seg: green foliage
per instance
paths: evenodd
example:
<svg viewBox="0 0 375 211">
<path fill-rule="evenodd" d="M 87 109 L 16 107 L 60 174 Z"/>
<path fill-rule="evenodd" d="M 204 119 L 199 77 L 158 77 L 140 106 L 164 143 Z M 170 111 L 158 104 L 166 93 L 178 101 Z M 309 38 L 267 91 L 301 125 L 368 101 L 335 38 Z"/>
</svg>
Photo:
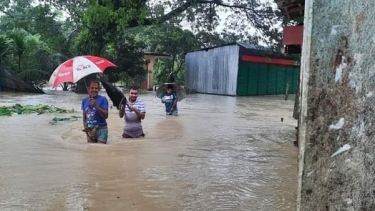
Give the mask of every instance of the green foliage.
<svg viewBox="0 0 375 211">
<path fill-rule="evenodd" d="M 79 54 L 91 54 L 105 57 L 114 62 L 117 66 L 117 68 L 110 68 L 105 73 L 110 81 L 114 82 L 129 77 L 137 80 L 131 80 L 134 84 L 144 80 L 144 76 L 146 72 L 143 68 L 144 61 L 142 59 L 142 49 L 145 44 L 141 41 L 136 39 L 133 33 L 127 33 L 126 29 L 131 21 L 134 20 L 140 25 L 147 15 L 146 1 L 117 1 L 103 0 L 98 3 L 94 2 L 91 2 L 87 10 L 83 15 L 82 22 L 86 27 L 78 36 L 75 43 L 75 48 Z"/>
<path fill-rule="evenodd" d="M 73 116 L 67 117 L 55 117 L 49 122 L 51 125 L 55 125 L 60 122 L 73 121 L 77 121 L 82 117 L 74 115 Z"/>
<path fill-rule="evenodd" d="M 79 54 L 84 55 L 92 54 L 96 54 L 98 48 L 101 51 L 99 48 L 100 47 L 98 43 L 94 42 L 95 38 L 96 37 L 92 35 L 88 29 L 85 29 L 78 35 L 75 41 L 74 47 Z"/>
<path fill-rule="evenodd" d="M 144 68 L 145 61 L 143 59 L 143 50 L 144 44 L 136 40 L 134 36 L 122 36 L 116 40 L 113 46 L 108 46 L 106 53 L 107 53 L 106 57 L 114 61 L 117 67 L 108 69 L 105 73 L 108 77 L 109 81 L 114 82 L 121 80 L 126 81 L 127 85 L 130 85 L 130 83 L 138 84 L 145 79 L 146 71 Z"/>
<path fill-rule="evenodd" d="M 38 85 L 46 82 L 55 68 L 64 61 L 74 56 L 91 54 L 108 58 L 119 67 L 109 69 L 105 72 L 110 81 L 124 81 L 128 84 L 134 83 L 138 84 L 146 78 L 147 72 L 144 68 L 143 51 L 168 54 L 169 58 L 158 60 L 155 65 L 155 72 L 154 76 L 157 83 L 164 83 L 171 72 L 175 74 L 179 83 L 184 83 L 184 57 L 187 52 L 204 47 L 210 47 L 240 41 L 256 44 L 263 42 L 269 45 L 274 51 L 278 51 L 281 38 L 281 34 L 274 25 L 282 20 L 280 13 L 259 0 L 227 0 L 223 1 L 187 0 L 152 1 L 148 0 L 47 0 L 43 1 L 21 0 L 16 1 L 8 0 L 1 0 L 0 6 L 0 37 L 0 62 L 26 82 L 33 85 Z M 224 21 L 225 29 L 220 33 L 215 29 Z M 193 30 L 184 30 L 181 23 L 189 23 Z M 229 16 L 224 20 L 218 15 L 223 12 L 229 12 Z M 255 33 L 249 33 L 249 26 L 256 27 Z"/>
<path fill-rule="evenodd" d="M 15 29 L 13 30 L 8 32 L 7 35 L 12 41 L 13 42 L 12 45 L 15 54 L 19 57 L 21 57 L 25 51 L 27 47 L 27 43 L 25 37 L 27 37 L 29 34 L 25 30 L 21 29 Z"/>
<path fill-rule="evenodd" d="M 73 113 L 74 111 L 75 110 L 70 110 L 57 107 L 53 106 L 38 104 L 40 105 L 24 105 L 16 104 L 12 106 L 4 106 L 0 107 L 0 116 L 11 116 L 25 114 L 38 113 L 36 114 L 51 113 Z"/>
<path fill-rule="evenodd" d="M 201 44 L 197 41 L 195 36 L 192 32 L 188 30 L 184 30 L 171 24 L 165 24 L 160 27 L 150 27 L 145 30 L 141 35 L 142 38 L 145 39 L 148 46 L 148 51 L 159 53 L 163 53 L 168 55 L 170 57 L 158 60 L 154 66 L 154 81 L 159 84 L 166 82 L 170 73 L 174 72 L 175 76 L 177 74 L 177 79 L 179 82 L 183 82 L 185 55 L 188 52 L 200 48 Z"/>
<path fill-rule="evenodd" d="M 2 16 L 0 20 L 0 28 L 4 30 L 0 35 L 0 46 L 1 52 L 0 59 L 1 63 L 7 67 L 14 75 L 18 75 L 19 78 L 32 85 L 37 86 L 46 82 L 55 68 L 62 62 L 69 57 L 73 55 L 71 46 L 73 33 L 67 34 L 65 30 L 70 29 L 62 22 L 58 21 L 60 11 L 55 10 L 48 5 L 41 5 L 31 6 L 28 1 L 17 1 L 16 4 L 9 4 L 6 8 L 3 3 L 3 11 L 6 11 L 6 16 Z M 56 51 L 61 55 L 66 55 L 64 60 L 56 59 Z"/>
<path fill-rule="evenodd" d="M 2 64 L 4 59 L 10 54 L 11 50 L 11 44 L 12 40 L 7 36 L 4 34 L 0 34 L 0 65 Z"/>
<path fill-rule="evenodd" d="M 156 84 L 162 84 L 168 82 L 169 82 L 169 77 L 172 72 L 175 76 L 175 82 L 179 84 L 184 84 L 184 73 L 185 75 L 184 61 L 178 61 L 173 64 L 173 72 L 169 69 L 171 65 L 171 60 L 169 59 L 163 59 L 161 60 L 157 60 L 157 61 L 154 66 L 154 80 Z"/>
</svg>

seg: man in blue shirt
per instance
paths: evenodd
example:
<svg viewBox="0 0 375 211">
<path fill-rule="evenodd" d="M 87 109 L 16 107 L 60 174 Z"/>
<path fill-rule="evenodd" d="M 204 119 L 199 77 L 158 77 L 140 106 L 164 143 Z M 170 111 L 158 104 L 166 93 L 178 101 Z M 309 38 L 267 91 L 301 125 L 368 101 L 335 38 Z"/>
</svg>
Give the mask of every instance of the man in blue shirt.
<svg viewBox="0 0 375 211">
<path fill-rule="evenodd" d="M 83 130 L 87 135 L 87 143 L 102 143 L 106 144 L 108 137 L 108 130 L 107 123 L 106 119 L 108 118 L 108 101 L 105 97 L 98 94 L 99 90 L 99 82 L 96 80 L 94 80 L 89 83 L 88 87 L 89 97 L 84 98 L 82 101 L 81 108 L 83 112 L 83 125 L 85 129 Z"/>
<path fill-rule="evenodd" d="M 173 85 L 171 84 L 170 83 L 167 87 L 167 89 L 163 94 L 161 97 L 161 102 L 165 104 L 166 115 L 172 115 L 177 116 L 178 114 L 177 101 L 178 101 L 176 92 L 174 91 L 173 90 Z"/>
</svg>

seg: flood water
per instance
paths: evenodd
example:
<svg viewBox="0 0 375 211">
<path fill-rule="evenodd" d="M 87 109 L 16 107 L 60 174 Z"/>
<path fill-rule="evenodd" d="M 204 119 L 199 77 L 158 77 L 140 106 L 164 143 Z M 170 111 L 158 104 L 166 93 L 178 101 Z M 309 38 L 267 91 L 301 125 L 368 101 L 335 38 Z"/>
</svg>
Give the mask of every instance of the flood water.
<svg viewBox="0 0 375 211">
<path fill-rule="evenodd" d="M 68 117 L 73 114 L 36 114 L 0 117 L 0 211 L 82 210 L 115 211 L 214 211 L 218 210 L 249 211 L 295 211 L 297 183 L 297 149 L 293 145 L 296 122 L 292 117 L 294 101 L 284 101 L 283 96 L 263 97 L 230 97 L 199 94 L 191 95 L 179 103 L 179 117 L 165 116 L 163 106 L 151 91 L 138 96 L 145 102 L 147 114 L 143 124 L 146 137 L 138 139 L 121 139 L 123 120 L 119 118 L 116 108 L 110 109 L 109 120 L 109 140 L 107 145 L 86 143 L 85 135 L 82 131 L 82 120 L 67 122 L 60 122 L 54 126 L 49 123 L 54 117 Z M 47 91 L 46 95 L 38 95 L 0 92 L 0 105 L 27 104 L 45 104 L 77 110 L 76 115 L 81 115 L 80 102 L 85 95 L 59 91 Z"/>
</svg>

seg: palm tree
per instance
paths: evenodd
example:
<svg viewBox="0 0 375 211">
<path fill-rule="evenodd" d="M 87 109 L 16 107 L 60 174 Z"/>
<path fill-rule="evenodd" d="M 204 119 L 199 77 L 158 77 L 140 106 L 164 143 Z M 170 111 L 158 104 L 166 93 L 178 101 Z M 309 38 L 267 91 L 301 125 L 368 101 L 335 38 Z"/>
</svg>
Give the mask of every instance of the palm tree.
<svg viewBox="0 0 375 211">
<path fill-rule="evenodd" d="M 12 40 L 12 44 L 13 50 L 15 53 L 17 57 L 18 71 L 19 74 L 21 71 L 21 63 L 22 57 L 26 50 L 27 46 L 27 44 L 25 38 L 28 34 L 25 30 L 21 29 L 15 29 L 8 32 L 7 31 L 7 36 Z"/>
</svg>

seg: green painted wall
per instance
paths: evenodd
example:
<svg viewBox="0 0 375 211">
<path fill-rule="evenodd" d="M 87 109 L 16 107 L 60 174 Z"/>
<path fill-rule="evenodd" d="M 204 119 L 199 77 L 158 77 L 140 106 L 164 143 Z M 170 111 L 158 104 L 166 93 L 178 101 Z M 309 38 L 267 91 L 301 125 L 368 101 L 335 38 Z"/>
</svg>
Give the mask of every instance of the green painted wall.
<svg viewBox="0 0 375 211">
<path fill-rule="evenodd" d="M 299 74 L 300 66 L 290 66 L 270 64 L 262 63 L 244 62 L 240 62 L 239 64 L 237 84 L 237 95 L 240 96 L 271 95 L 285 94 L 285 92 L 287 81 L 289 81 L 289 94 L 296 94 L 298 86 Z"/>
</svg>

